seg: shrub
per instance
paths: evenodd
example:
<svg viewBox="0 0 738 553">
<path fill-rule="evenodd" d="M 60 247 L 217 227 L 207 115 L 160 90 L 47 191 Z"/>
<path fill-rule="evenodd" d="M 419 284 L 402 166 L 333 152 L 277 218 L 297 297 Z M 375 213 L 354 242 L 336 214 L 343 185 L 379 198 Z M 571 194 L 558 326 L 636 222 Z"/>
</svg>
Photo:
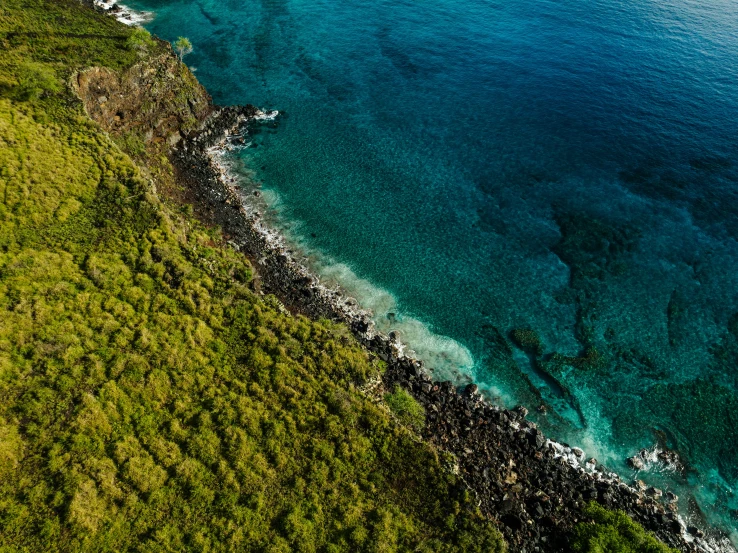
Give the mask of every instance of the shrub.
<svg viewBox="0 0 738 553">
<path fill-rule="evenodd" d="M 137 26 L 126 41 L 126 46 L 131 49 L 138 51 L 143 55 L 149 50 L 154 48 L 155 44 L 156 44 L 151 35 L 146 29 Z"/>
<path fill-rule="evenodd" d="M 61 86 L 52 68 L 45 64 L 27 61 L 17 67 L 16 72 L 16 76 L 18 83 L 15 93 L 16 99 L 23 100 L 37 99 L 45 92 L 60 92 Z"/>
<path fill-rule="evenodd" d="M 649 533 L 639 524 L 635 522 L 622 511 L 611 511 L 592 501 L 584 509 L 585 516 L 589 517 L 593 521 L 579 523 L 574 530 L 574 535 L 570 545 L 573 553 L 677 553 L 677 551 L 666 546 Z"/>
<path fill-rule="evenodd" d="M 395 387 L 394 391 L 385 395 L 385 401 L 390 409 L 401 422 L 417 431 L 421 431 L 425 423 L 425 413 L 423 408 L 412 396 L 409 392 L 399 387 Z"/>
</svg>

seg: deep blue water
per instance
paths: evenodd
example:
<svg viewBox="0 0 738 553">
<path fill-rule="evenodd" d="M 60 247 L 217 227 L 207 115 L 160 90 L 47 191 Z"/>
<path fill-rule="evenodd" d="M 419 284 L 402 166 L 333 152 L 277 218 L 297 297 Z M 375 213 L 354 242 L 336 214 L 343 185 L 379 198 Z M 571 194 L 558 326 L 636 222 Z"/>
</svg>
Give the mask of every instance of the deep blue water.
<svg viewBox="0 0 738 553">
<path fill-rule="evenodd" d="M 728 528 L 737 526 L 738 437 L 738 3 L 726 0 L 504 0 L 359 1 L 355 0 L 137 0 L 129 4 L 158 13 L 148 29 L 164 38 L 190 37 L 195 51 L 185 59 L 218 103 L 251 103 L 283 112 L 276 125 L 254 129 L 251 147 L 241 153 L 245 173 L 262 186 L 279 224 L 311 256 L 312 262 L 374 309 L 381 327 L 399 327 L 412 348 L 459 382 L 472 378 L 505 404 L 524 403 L 548 434 L 574 443 L 629 478 L 624 458 L 656 443 L 676 449 L 689 469 L 682 475 L 650 471 L 637 476 L 678 492 L 685 513 L 690 493 L 706 516 Z M 523 352 L 510 337 L 515 328 L 536 331 L 542 342 L 541 355 Z"/>
</svg>

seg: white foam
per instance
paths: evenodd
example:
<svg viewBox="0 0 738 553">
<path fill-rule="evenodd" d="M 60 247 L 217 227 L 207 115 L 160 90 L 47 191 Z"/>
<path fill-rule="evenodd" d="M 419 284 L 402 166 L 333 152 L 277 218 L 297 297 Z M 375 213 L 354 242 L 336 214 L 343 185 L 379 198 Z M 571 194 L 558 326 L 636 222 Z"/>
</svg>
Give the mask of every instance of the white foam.
<svg viewBox="0 0 738 553">
<path fill-rule="evenodd" d="M 407 354 L 423 360 L 434 371 L 435 378 L 454 380 L 459 371 L 469 373 L 474 368 L 474 360 L 470 351 L 456 340 L 433 332 L 427 324 L 416 318 L 402 314 L 395 297 L 389 292 L 360 277 L 346 264 L 323 259 L 316 263 L 316 270 L 326 281 L 335 283 L 349 294 L 357 298 L 361 305 L 372 313 L 377 329 L 386 334 L 396 330 L 399 334 L 399 339 L 411 349 Z"/>
<path fill-rule="evenodd" d="M 321 283 L 320 288 L 328 293 L 342 296 L 347 307 L 353 305 L 356 297 L 357 311 L 366 311 L 375 324 L 376 330 L 387 334 L 396 330 L 400 335 L 399 354 L 423 360 L 431 368 L 436 379 L 458 381 L 463 373 L 470 374 L 475 364 L 473 356 L 467 348 L 452 338 L 435 333 L 422 321 L 410 315 L 403 314 L 394 296 L 388 291 L 357 275 L 348 264 L 339 262 L 310 247 L 299 233 L 300 223 L 292 221 L 288 223 L 278 217 L 282 202 L 277 192 L 267 188 L 257 197 L 247 194 L 241 194 L 242 203 L 245 213 L 259 218 L 254 225 L 272 246 L 288 253 L 298 251 L 301 255 L 292 253 L 290 257 L 300 256 L 309 267 L 309 271 L 319 277 Z M 230 153 L 244 148 L 248 144 L 246 136 L 239 135 L 236 143 L 220 144 L 208 149 L 208 154 L 226 181 L 232 183 L 240 178 L 249 179 L 254 173 L 236 170 L 236 163 Z M 252 118 L 258 121 L 271 121 L 279 115 L 278 111 L 259 111 Z"/>
<path fill-rule="evenodd" d="M 665 451 L 655 444 L 651 448 L 642 450 L 637 454 L 643 462 L 643 467 L 641 470 L 646 471 L 666 473 L 674 473 L 679 471 L 683 468 L 679 463 L 677 458 L 672 456 L 666 457 L 660 455 Z"/>
<path fill-rule="evenodd" d="M 433 370 L 437 380 L 447 376 L 458 382 L 459 370 L 473 375 L 474 359 L 468 349 L 451 338 L 433 333 L 430 328 L 419 320 L 400 314 L 394 295 L 357 276 L 348 265 L 336 262 L 321 256 L 318 252 L 312 252 L 315 257 L 310 269 L 315 269 L 324 282 L 314 287 L 319 293 L 340 298 L 340 307 L 346 313 L 371 315 L 378 330 L 385 332 L 399 329 L 402 342 L 412 345 L 415 351 L 407 351 L 400 345 L 398 354 L 424 359 Z M 555 457 L 560 457 L 581 473 L 586 473 L 598 481 L 606 481 L 638 493 L 635 489 L 623 482 L 618 474 L 603 470 L 602 465 L 592 462 L 583 450 L 566 446 L 548 439 L 547 443 L 555 450 Z M 290 253 L 293 249 L 290 244 L 295 244 L 305 253 L 310 252 L 298 238 L 286 239 L 290 231 L 286 228 L 278 230 L 258 219 L 252 219 L 252 225 L 271 247 L 293 259 L 294 269 L 306 276 L 313 276 L 313 272 L 292 258 Z M 226 153 L 244 146 L 232 146 L 222 143 L 207 150 L 211 161 L 224 181 L 233 191 L 233 184 L 237 177 L 231 160 Z M 685 520 L 677 514 L 683 540 L 692 543 L 701 553 L 737 553 L 729 539 L 697 538 L 687 533 Z M 583 440 L 591 450 L 596 449 L 608 459 L 613 453 L 600 450 L 601 441 L 595 439 L 591 428 Z M 242 195 L 244 213 L 257 213 L 257 207 Z M 272 208 L 279 204 L 279 196 L 275 193 L 262 198 Z M 347 292 L 359 297 L 365 310 L 357 306 Z M 331 281 L 338 285 L 338 289 L 325 285 Z M 265 119 L 275 112 L 268 112 Z M 395 315 L 391 318 L 387 315 L 391 313 Z"/>
<path fill-rule="evenodd" d="M 134 10 L 113 0 L 93 0 L 95 6 L 103 9 L 113 15 L 120 22 L 130 26 L 139 26 L 154 19 L 154 13 Z M 121 9 L 115 12 L 110 11 L 116 4 Z"/>
<path fill-rule="evenodd" d="M 254 120 L 261 121 L 271 121 L 275 119 L 280 113 L 276 110 L 266 110 L 268 111 L 257 110 L 257 113 L 253 117 Z"/>
<path fill-rule="evenodd" d="M 622 481 L 619 475 L 613 472 L 604 471 L 602 465 L 598 466 L 596 462 L 592 462 L 588 455 L 582 450 L 576 447 L 572 448 L 551 440 L 547 440 L 546 444 L 554 450 L 554 458 L 561 458 L 581 473 L 588 473 L 597 481 L 608 482 L 617 486 L 627 488 L 634 493 L 639 493 L 636 489 Z M 704 553 L 736 553 L 735 542 L 738 537 L 738 532 L 732 532 L 729 537 L 723 538 L 706 537 L 701 539 L 693 536 L 687 532 L 687 522 L 681 514 L 677 514 L 677 520 L 680 526 L 681 537 L 687 542 L 695 546 L 697 551 Z M 658 459 L 658 448 L 652 448 L 655 463 Z"/>
</svg>

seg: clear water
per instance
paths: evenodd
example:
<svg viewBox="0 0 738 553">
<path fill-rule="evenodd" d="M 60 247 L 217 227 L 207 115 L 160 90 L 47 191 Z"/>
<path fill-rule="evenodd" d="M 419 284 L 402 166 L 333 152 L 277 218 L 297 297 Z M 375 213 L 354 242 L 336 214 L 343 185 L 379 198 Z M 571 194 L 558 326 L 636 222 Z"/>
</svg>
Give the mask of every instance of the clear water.
<svg viewBox="0 0 738 553">
<path fill-rule="evenodd" d="M 358 294 L 385 327 L 399 326 L 412 347 L 459 381 L 472 378 L 506 404 L 524 403 L 549 434 L 576 444 L 629 477 L 623 458 L 659 442 L 677 450 L 689 468 L 685 476 L 653 471 L 638 475 L 684 495 L 692 493 L 705 516 L 729 529 L 736 527 L 738 500 L 732 490 L 738 482 L 738 33 L 738 4 L 728 0 L 464 0 L 385 1 L 331 0 L 137 0 L 129 4 L 158 13 L 148 28 L 163 38 L 190 37 L 195 50 L 186 60 L 218 103 L 250 103 L 284 112 L 276 127 L 262 126 L 241 158 L 267 194 L 283 226 L 323 270 Z M 535 359 L 514 346 L 509 334 L 515 329 L 533 329 L 541 338 L 543 354 Z M 534 411 L 545 402 L 548 414 Z"/>
</svg>

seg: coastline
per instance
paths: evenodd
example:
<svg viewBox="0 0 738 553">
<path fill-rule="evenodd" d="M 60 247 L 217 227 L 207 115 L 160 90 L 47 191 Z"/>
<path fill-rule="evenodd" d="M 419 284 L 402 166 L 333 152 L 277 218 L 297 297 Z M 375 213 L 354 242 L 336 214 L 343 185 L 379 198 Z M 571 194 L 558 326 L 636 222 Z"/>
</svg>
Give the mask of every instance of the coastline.
<svg viewBox="0 0 738 553">
<path fill-rule="evenodd" d="M 91 4 L 96 9 L 112 16 L 118 21 L 129 26 L 140 25 L 151 21 L 155 15 L 151 12 L 139 11 L 132 9 L 125 5 L 119 3 L 114 0 L 92 0 Z"/>
<path fill-rule="evenodd" d="M 480 302 L 485 294 L 447 282 L 460 262 L 436 264 L 430 249 L 394 250 L 401 238 L 445 236 L 442 227 L 430 231 L 380 225 L 371 215 L 389 204 L 382 195 L 343 206 L 310 170 L 313 164 L 341 160 L 330 149 L 300 147 L 320 128 L 328 139 L 362 137 L 361 130 L 323 116 L 318 95 L 293 104 L 294 87 L 275 97 L 258 96 L 259 104 L 287 109 L 284 115 L 249 105 L 218 106 L 169 42 L 145 33 L 108 0 L 13 1 L 7 7 L 8 62 L 0 67 L 1 90 L 0 137 L 9 164 L 1 283 L 7 322 L 2 328 L 0 358 L 5 403 L 0 418 L 1 545 L 14 550 L 115 549 L 314 551 L 434 551 L 534 553 L 582 551 L 737 552 L 736 512 L 704 500 L 713 490 L 688 463 L 695 458 L 667 433 L 686 421 L 731 443 L 730 406 L 713 393 L 673 395 L 674 416 L 659 428 L 656 444 L 623 461 L 633 450 L 603 448 L 594 431 L 612 427 L 605 415 L 579 433 L 566 434 L 548 421 L 545 404 L 519 395 L 532 414 L 484 381 L 512 368 L 491 363 L 458 377 L 464 361 L 425 348 L 431 326 L 416 333 L 397 325 L 405 300 L 420 313 L 445 314 L 439 282 L 460 302 Z M 509 354 L 547 363 L 542 344 L 518 327 L 505 336 L 493 327 L 502 340 L 484 345 L 517 347 Z M 240 104 L 256 88 L 232 78 L 248 65 L 236 57 L 221 81 L 212 78 L 218 62 L 203 67 L 215 93 L 243 83 L 242 94 L 223 94 L 224 103 Z M 340 192 L 371 190 L 350 179 L 352 163 L 329 166 Z M 400 276 L 415 268 L 424 303 L 386 277 L 388 267 Z M 182 26 L 186 18 L 162 16 L 155 27 L 165 36 L 203 36 Z M 440 327 L 475 347 L 459 330 L 483 327 L 461 315 Z M 581 374 L 617 385 L 627 371 L 594 368 Z M 363 167 L 376 182 L 392 183 L 371 158 Z M 316 116 L 294 133 L 303 106 L 314 106 Z M 311 45 L 317 26 L 308 24 L 294 44 Z M 706 404 L 728 408 L 702 409 L 700 422 L 682 414 Z M 358 240 L 348 240 L 355 214 L 363 225 Z M 540 317 L 542 334 L 555 328 L 556 318 Z M 397 144 L 410 139 L 413 125 L 399 129 Z M 281 116 L 291 138 L 274 136 Z M 359 251 L 366 254 L 350 267 L 341 262 Z M 315 246 L 341 252 L 332 260 Z M 136 2 L 153 17 L 156 5 Z M 357 104 L 359 114 L 371 114 L 371 106 Z M 585 418 L 584 401 L 571 407 Z M 509 293 L 513 281 L 496 279 Z M 290 200 L 280 205 L 282 183 Z M 587 252 L 579 242 L 566 250 Z M 402 167 L 399 155 L 386 165 Z"/>
<path fill-rule="evenodd" d="M 258 210 L 246 207 L 236 185 L 237 177 L 231 173 L 224 159 L 234 140 L 242 140 L 243 129 L 249 120 L 277 116 L 274 112 L 264 113 L 251 106 L 216 109 L 197 133 L 184 137 L 172 154 L 173 163 L 202 216 L 221 226 L 230 245 L 250 258 L 258 275 L 261 292 L 275 294 L 289 310 L 314 318 L 328 318 L 345 323 L 363 346 L 388 364 L 382 383 L 387 391 L 400 384 L 424 406 L 428 417 L 422 437 L 456 457 L 460 474 L 474 493 L 483 512 L 496 520 L 513 551 L 566 551 L 565 534 L 582 518 L 581 509 L 590 499 L 612 508 L 622 509 L 667 544 L 685 551 L 713 553 L 735 552 L 727 537 L 712 529 L 705 534 L 696 527 L 704 522 L 686 522 L 675 512 L 678 499 L 641 483 L 631 486 L 592 459 L 585 459 L 583 450 L 546 439 L 533 423 L 525 419 L 527 411 L 521 407 L 511 410 L 499 408 L 481 397 L 472 383 L 461 392 L 450 382 L 433 382 L 422 362 L 412 357 L 397 336 L 388 336 L 377 330 L 369 312 L 339 289 L 328 287 L 293 255 L 283 236 L 266 224 Z"/>
</svg>

